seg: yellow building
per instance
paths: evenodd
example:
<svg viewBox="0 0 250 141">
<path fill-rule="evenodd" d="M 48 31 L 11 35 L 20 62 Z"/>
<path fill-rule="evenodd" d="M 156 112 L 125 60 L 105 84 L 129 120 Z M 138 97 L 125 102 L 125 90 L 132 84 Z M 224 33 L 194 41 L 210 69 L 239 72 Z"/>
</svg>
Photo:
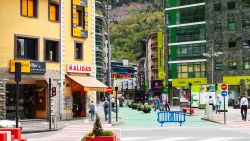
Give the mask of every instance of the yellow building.
<svg viewBox="0 0 250 141">
<path fill-rule="evenodd" d="M 0 104 L 0 118 L 14 118 L 15 108 L 15 80 L 14 76 L 15 68 L 15 62 L 22 62 L 22 80 L 20 83 L 20 91 L 19 104 L 20 118 L 47 118 L 48 114 L 48 87 L 49 77 L 52 81 L 52 87 L 54 91 L 52 99 L 52 114 L 57 115 L 64 119 L 72 118 L 73 116 L 84 116 L 87 109 L 87 102 L 94 98 L 94 91 L 104 91 L 105 86 L 95 79 L 95 52 L 94 19 L 94 0 L 19 0 L 15 1 L 0 1 L 0 47 L 1 51 L 0 58 L 0 93 L 1 97 L 4 102 Z M 90 81 L 92 85 L 87 85 L 86 81 Z"/>
</svg>

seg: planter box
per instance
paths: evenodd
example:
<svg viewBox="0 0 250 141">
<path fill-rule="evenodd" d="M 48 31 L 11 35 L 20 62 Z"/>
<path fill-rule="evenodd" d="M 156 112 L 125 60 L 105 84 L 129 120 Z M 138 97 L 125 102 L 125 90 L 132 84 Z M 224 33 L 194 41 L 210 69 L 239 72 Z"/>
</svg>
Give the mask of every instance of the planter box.
<svg viewBox="0 0 250 141">
<path fill-rule="evenodd" d="M 116 135 L 117 134 L 113 133 L 113 136 L 95 136 L 94 138 L 90 136 L 86 137 L 86 141 L 116 141 Z"/>
</svg>

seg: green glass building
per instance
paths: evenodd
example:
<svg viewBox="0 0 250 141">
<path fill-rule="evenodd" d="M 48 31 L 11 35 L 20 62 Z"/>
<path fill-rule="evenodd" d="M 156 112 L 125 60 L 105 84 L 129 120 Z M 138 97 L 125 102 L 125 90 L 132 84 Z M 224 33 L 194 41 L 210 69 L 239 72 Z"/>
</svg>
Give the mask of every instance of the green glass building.
<svg viewBox="0 0 250 141">
<path fill-rule="evenodd" d="M 205 0 L 165 0 L 164 7 L 165 5 L 165 27 L 167 36 L 168 56 L 168 60 L 167 64 L 169 72 L 168 73 L 168 83 L 171 89 L 170 94 L 170 102 L 173 102 L 174 105 L 178 105 L 181 100 L 181 93 L 187 93 L 189 88 L 189 83 L 202 83 L 200 84 L 207 83 L 206 72 L 206 58 L 204 58 L 202 54 L 206 52 L 206 22 L 205 13 L 206 9 L 205 4 Z"/>
</svg>

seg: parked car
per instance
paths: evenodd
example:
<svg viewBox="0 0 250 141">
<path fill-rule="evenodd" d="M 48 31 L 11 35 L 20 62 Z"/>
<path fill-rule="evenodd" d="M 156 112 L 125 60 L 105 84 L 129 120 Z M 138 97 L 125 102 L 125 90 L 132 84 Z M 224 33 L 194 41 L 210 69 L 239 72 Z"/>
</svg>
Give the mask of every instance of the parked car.
<svg viewBox="0 0 250 141">
<path fill-rule="evenodd" d="M 0 120 L 0 126 L 4 127 L 15 128 L 16 126 L 16 121 L 12 120 Z M 20 128 L 22 128 L 21 124 L 19 121 L 18 126 Z"/>
</svg>

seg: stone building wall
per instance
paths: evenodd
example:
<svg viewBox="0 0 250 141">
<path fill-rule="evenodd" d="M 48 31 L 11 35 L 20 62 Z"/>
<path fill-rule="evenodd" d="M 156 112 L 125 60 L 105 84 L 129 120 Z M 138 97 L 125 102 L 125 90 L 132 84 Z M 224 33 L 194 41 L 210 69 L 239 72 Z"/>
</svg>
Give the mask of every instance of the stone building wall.
<svg viewBox="0 0 250 141">
<path fill-rule="evenodd" d="M 242 45 L 242 41 L 250 40 L 250 28 L 242 29 L 242 19 L 245 17 L 250 17 L 250 8 L 241 8 L 241 0 L 235 0 L 236 8 L 228 11 L 227 4 L 228 0 L 206 0 L 206 36 L 207 42 L 206 51 L 209 52 L 213 46 L 215 51 L 222 51 L 224 54 L 219 56 L 214 59 L 214 62 L 223 62 L 223 70 L 214 70 L 214 81 L 219 83 L 223 81 L 223 76 L 237 76 L 250 75 L 250 70 L 243 70 L 243 59 L 250 59 L 250 49 L 243 49 Z M 207 58 L 207 65 L 206 69 L 207 69 L 209 83 L 211 83 L 211 73 L 212 69 L 211 64 L 211 58 Z M 229 19 L 236 19 L 236 30 L 228 30 L 228 23 Z M 237 61 L 237 70 L 228 70 L 228 61 Z M 215 31 L 214 28 L 216 22 L 221 21 L 222 25 L 222 31 Z M 214 3 L 221 3 L 221 11 L 214 11 Z M 228 48 L 228 41 L 236 41 L 236 48 Z M 219 50 L 215 48 L 215 42 L 221 42 L 221 46 Z"/>
</svg>

